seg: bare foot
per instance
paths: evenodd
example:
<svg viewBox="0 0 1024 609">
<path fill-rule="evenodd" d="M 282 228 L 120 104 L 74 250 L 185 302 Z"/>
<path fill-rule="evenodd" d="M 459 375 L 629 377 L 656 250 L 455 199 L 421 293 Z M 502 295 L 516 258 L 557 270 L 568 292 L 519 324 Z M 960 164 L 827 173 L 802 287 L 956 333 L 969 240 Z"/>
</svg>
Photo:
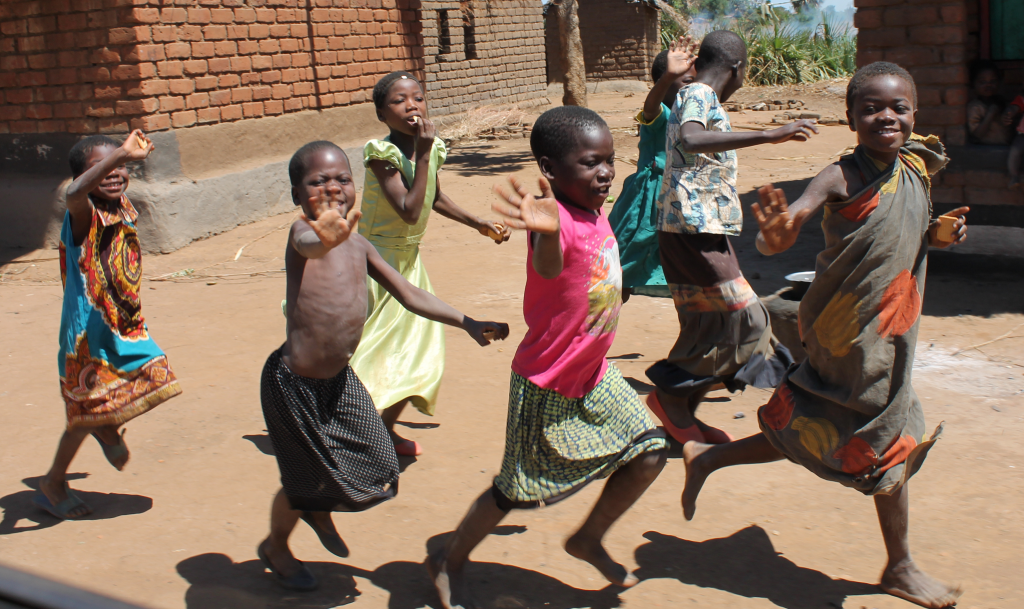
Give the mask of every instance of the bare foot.
<svg viewBox="0 0 1024 609">
<path fill-rule="evenodd" d="M 268 536 L 261 544 L 262 550 L 273 566 L 283 579 L 287 579 L 299 572 L 303 567 L 302 563 L 296 559 L 287 546 L 282 550 L 275 549 Z"/>
<path fill-rule="evenodd" d="M 614 561 L 607 552 L 599 540 L 590 539 L 577 533 L 566 540 L 565 549 L 567 553 L 594 566 L 604 577 L 613 584 L 626 588 L 636 585 L 639 581 L 635 575 L 626 570 L 624 566 Z"/>
<path fill-rule="evenodd" d="M 105 425 L 99 427 L 93 432 L 96 436 L 105 446 L 104 453 L 111 447 L 116 446 L 122 443 L 123 439 L 118 430 L 118 426 L 114 425 Z M 115 459 L 110 463 L 119 471 L 123 471 L 131 456 L 125 443 L 125 453 Z"/>
<path fill-rule="evenodd" d="M 683 454 L 686 472 L 686 480 L 681 499 L 685 520 L 692 520 L 695 512 L 695 502 L 710 471 L 703 467 L 699 457 L 714 445 L 690 441 L 683 446 Z"/>
<path fill-rule="evenodd" d="M 58 504 L 68 499 L 68 488 L 66 482 L 56 483 L 52 482 L 48 477 L 42 477 L 39 481 L 39 489 L 46 497 L 50 502 L 52 506 L 58 506 Z M 83 503 L 68 510 L 67 517 L 72 519 L 88 515 L 92 512 L 91 508 L 87 505 Z"/>
<path fill-rule="evenodd" d="M 453 569 L 447 564 L 444 550 L 427 557 L 426 566 L 442 605 L 446 609 L 475 609 L 476 605 L 466 592 L 462 569 Z"/>
<path fill-rule="evenodd" d="M 879 586 L 884 592 L 930 609 L 941 609 L 954 606 L 963 592 L 959 586 L 955 587 L 936 580 L 919 569 L 914 560 L 909 558 L 894 566 L 888 566 L 883 573 Z"/>
</svg>

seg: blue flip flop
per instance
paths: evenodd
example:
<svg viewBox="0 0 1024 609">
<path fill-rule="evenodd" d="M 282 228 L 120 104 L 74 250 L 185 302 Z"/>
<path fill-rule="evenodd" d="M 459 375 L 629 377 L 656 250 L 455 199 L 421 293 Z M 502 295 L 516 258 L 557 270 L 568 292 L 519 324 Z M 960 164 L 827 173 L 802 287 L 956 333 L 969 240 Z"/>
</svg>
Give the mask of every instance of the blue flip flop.
<svg viewBox="0 0 1024 609">
<path fill-rule="evenodd" d="M 92 513 L 92 508 L 87 505 L 77 494 L 65 484 L 65 489 L 69 497 L 55 506 L 44 493 L 40 492 L 33 497 L 33 504 L 54 516 L 62 520 L 72 520 L 86 516 Z M 84 505 L 89 511 L 82 515 L 73 517 L 68 515 L 71 510 Z"/>
<path fill-rule="evenodd" d="M 301 517 L 313 530 L 317 535 L 325 549 L 338 557 L 345 558 L 349 557 L 349 550 L 341 537 L 335 532 L 328 531 L 320 527 L 316 522 L 310 512 L 303 511 Z"/>
<path fill-rule="evenodd" d="M 123 439 L 127 429 L 122 429 L 121 433 L 118 437 L 118 444 L 110 445 L 102 441 L 96 433 L 91 434 L 98 441 L 108 462 L 120 472 L 127 465 L 127 461 L 119 467 L 115 464 L 117 460 L 130 453 Z"/>
<path fill-rule="evenodd" d="M 275 568 L 263 549 L 264 541 L 257 546 L 257 555 L 262 563 L 275 577 L 278 584 L 285 588 L 296 591 L 312 591 L 316 589 L 319 583 L 310 570 L 300 561 L 301 569 L 290 577 L 286 578 Z"/>
</svg>

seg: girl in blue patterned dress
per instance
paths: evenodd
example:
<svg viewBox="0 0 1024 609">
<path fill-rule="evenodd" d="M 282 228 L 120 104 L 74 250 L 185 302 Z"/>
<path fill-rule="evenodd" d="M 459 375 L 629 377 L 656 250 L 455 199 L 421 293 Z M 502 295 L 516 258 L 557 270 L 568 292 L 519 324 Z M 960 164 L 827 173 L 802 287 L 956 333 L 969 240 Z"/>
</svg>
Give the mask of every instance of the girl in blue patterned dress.
<svg viewBox="0 0 1024 609">
<path fill-rule="evenodd" d="M 154 148 L 141 131 L 135 130 L 122 145 L 107 136 L 90 136 L 75 144 L 68 156 L 75 179 L 66 192 L 67 209 L 61 234 L 60 261 L 64 293 L 58 360 L 62 394 L 66 405 L 67 424 L 50 471 L 40 481 L 40 493 L 33 499 L 37 506 L 64 520 L 88 515 L 92 510 L 66 484 L 66 471 L 85 437 L 91 434 L 98 440 L 109 463 L 121 471 L 130 457 L 119 426 L 182 392 L 165 356 L 150 335 L 140 309 L 141 251 L 135 225 L 138 213 L 124 194 L 129 180 L 125 162 L 144 160 Z"/>
</svg>

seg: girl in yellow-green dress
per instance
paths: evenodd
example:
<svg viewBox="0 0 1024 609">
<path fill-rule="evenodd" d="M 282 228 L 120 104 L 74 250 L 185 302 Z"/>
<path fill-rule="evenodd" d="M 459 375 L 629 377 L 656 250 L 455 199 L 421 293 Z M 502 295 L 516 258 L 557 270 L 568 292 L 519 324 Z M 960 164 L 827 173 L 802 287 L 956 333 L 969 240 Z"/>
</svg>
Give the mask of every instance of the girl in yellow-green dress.
<svg viewBox="0 0 1024 609">
<path fill-rule="evenodd" d="M 373 98 L 378 118 L 390 128 L 390 134 L 383 139 L 368 141 L 364 148 L 364 163 L 367 169 L 362 199 L 359 232 L 373 244 L 382 257 L 414 285 L 434 293 L 419 254 L 419 244 L 425 232 L 431 209 L 501 242 L 508 240 L 511 231 L 500 224 L 484 220 L 463 210 L 442 193 L 438 181 L 438 171 L 448 155 L 443 142 L 435 137 L 436 129 L 428 119 L 425 93 L 419 81 L 410 73 L 399 71 L 384 76 L 374 87 Z M 367 388 L 385 423 L 399 455 L 414 456 L 423 452 L 417 442 L 401 438 L 394 432 L 394 424 L 409 403 L 425 414 L 433 415 L 444 366 L 444 332 L 441 324 L 419 317 L 403 308 L 385 289 L 368 278 L 368 315 L 361 341 L 350 363 Z"/>
</svg>

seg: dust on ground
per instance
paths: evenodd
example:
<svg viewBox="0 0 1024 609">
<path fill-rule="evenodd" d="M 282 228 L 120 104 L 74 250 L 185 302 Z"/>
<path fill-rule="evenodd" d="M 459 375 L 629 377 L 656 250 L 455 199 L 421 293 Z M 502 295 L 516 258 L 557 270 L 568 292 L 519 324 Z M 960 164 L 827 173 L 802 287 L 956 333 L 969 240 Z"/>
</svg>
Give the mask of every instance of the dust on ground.
<svg viewBox="0 0 1024 609">
<path fill-rule="evenodd" d="M 259 406 L 259 375 L 266 357 L 283 342 L 284 246 L 289 214 L 247 225 L 167 255 L 145 257 L 143 293 L 147 323 L 180 377 L 185 393 L 126 426 L 133 459 L 123 474 L 111 469 L 94 443 L 87 442 L 73 465 L 73 485 L 97 511 L 89 520 L 60 523 L 32 507 L 35 479 L 47 469 L 64 422 L 55 369 L 62 294 L 55 251 L 32 252 L 0 270 L 0 332 L 5 338 L 0 356 L 0 403 L 6 424 L 0 432 L 0 456 L 8 476 L 0 481 L 0 561 L 153 608 L 221 608 L 438 607 L 422 564 L 427 547 L 437 547 L 497 472 L 503 449 L 509 364 L 525 328 L 521 311 L 526 246 L 521 232 L 502 246 L 440 216 L 433 217 L 421 251 L 438 295 L 473 317 L 510 322 L 510 340 L 481 349 L 461 332 L 447 328 L 447 369 L 435 418 L 408 413 L 402 433 L 425 445 L 420 459 L 406 459 L 398 498 L 364 513 L 334 515 L 353 555 L 344 561 L 327 553 L 302 523 L 291 538 L 295 552 L 323 582 L 320 591 L 306 595 L 278 589 L 256 560 L 255 547 L 266 534 L 270 502 L 279 476 Z M 564 503 L 539 511 L 513 511 L 474 555 L 470 585 L 486 608 L 638 607 L 805 608 L 830 607 L 893 609 L 911 606 L 874 588 L 885 557 L 871 500 L 786 462 L 722 470 L 706 484 L 694 522 L 684 522 L 678 502 L 685 475 L 677 450 L 659 479 L 606 538 L 611 554 L 639 572 L 641 584 L 627 591 L 607 586 L 593 569 L 565 554 L 560 543 L 581 521 L 602 486 L 596 483 Z M 1024 325 L 1024 286 L 1020 272 L 987 254 L 935 252 L 931 258 L 914 382 L 931 426 L 946 420 L 946 433 L 913 483 L 911 542 L 921 566 L 940 578 L 964 582 L 963 608 L 1020 607 L 1024 597 L 1019 581 L 1019 548 L 1024 546 Z M 446 193 L 470 211 L 489 216 L 490 188 L 505 173 L 516 172 L 534 183 L 537 176 L 526 138 L 467 142 L 454 148 L 440 178 Z M 826 127 L 810 141 L 740 151 L 740 190 L 748 206 L 755 187 L 774 180 L 793 200 L 816 172 L 854 141 L 847 127 Z M 669 301 L 637 297 L 624 306 L 611 358 L 642 393 L 649 389 L 643 370 L 669 350 L 679 326 Z M 784 274 L 811 268 L 822 241 L 820 229 L 810 225 L 796 248 L 779 256 L 764 258 L 752 247 L 755 231 L 749 219 L 735 245 L 748 279 L 763 296 L 784 287 Z M 755 412 L 770 393 L 753 389 L 737 395 L 718 393 L 700 410 L 706 421 L 741 436 L 757 432 Z M 633 119 L 643 97 L 604 93 L 589 100 L 613 127 L 619 159 L 636 157 Z M 634 167 L 618 163 L 618 184 Z"/>
</svg>

